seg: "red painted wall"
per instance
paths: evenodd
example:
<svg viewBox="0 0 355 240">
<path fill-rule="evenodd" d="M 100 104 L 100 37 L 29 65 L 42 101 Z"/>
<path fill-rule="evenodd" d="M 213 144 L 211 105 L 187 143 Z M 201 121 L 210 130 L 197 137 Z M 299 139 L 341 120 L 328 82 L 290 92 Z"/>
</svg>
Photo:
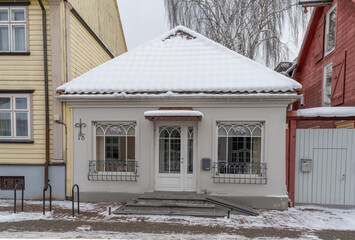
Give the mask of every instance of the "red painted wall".
<svg viewBox="0 0 355 240">
<path fill-rule="evenodd" d="M 317 16 L 314 16 L 306 37 L 304 46 L 301 51 L 299 63 L 293 78 L 303 85 L 303 92 L 305 99 L 305 108 L 322 107 L 323 74 L 324 70 L 324 66 L 333 61 L 332 91 L 335 87 L 337 92 L 343 92 L 343 100 L 339 101 L 332 101 L 332 105 L 341 106 L 355 106 L 355 3 L 351 0 L 335 0 L 332 5 L 337 3 L 336 18 L 335 50 L 326 56 L 324 56 L 324 37 L 322 42 L 323 55 L 317 63 L 315 57 L 317 50 L 319 54 L 320 44 L 318 35 L 320 31 L 317 30 L 325 20 L 326 14 L 331 6 L 319 7 L 318 10 Z M 319 126 L 322 128 L 335 128 L 335 121 L 319 122 L 299 122 L 297 128 L 309 128 Z M 345 59 L 344 68 L 340 74 L 344 74 L 344 79 L 339 79 L 338 84 L 343 81 L 344 86 L 342 90 L 340 85 L 336 85 L 335 74 L 336 75 L 334 67 L 338 63 L 342 63 Z M 299 102 L 293 105 L 295 110 L 300 109 Z M 325 26 L 323 29 L 325 37 Z"/>
</svg>

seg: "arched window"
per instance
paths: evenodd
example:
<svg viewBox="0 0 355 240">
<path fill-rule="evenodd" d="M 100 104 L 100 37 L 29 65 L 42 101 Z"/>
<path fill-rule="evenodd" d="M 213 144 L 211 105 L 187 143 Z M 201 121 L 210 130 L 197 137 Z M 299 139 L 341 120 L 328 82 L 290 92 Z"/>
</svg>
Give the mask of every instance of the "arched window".
<svg viewBox="0 0 355 240">
<path fill-rule="evenodd" d="M 95 123 L 96 131 L 96 162 L 102 162 L 102 164 L 96 164 L 97 171 L 110 171 L 115 172 L 119 171 L 126 172 L 135 172 L 135 133 L 136 127 L 135 123 L 121 123 Z"/>
<path fill-rule="evenodd" d="M 262 123 L 233 123 L 231 124 L 218 124 L 218 159 L 219 173 L 236 173 L 243 174 L 258 173 L 258 166 L 260 166 L 261 158 L 262 125 Z"/>
</svg>

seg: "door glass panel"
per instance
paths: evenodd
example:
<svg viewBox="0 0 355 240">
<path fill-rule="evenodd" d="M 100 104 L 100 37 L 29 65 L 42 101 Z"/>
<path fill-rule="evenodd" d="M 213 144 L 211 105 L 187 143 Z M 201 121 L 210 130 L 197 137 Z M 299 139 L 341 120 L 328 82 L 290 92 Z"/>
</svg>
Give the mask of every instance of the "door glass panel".
<svg viewBox="0 0 355 240">
<path fill-rule="evenodd" d="M 181 131 L 180 127 L 160 127 L 159 130 L 159 173 L 180 173 L 181 146 Z"/>
<path fill-rule="evenodd" d="M 187 152 L 188 160 L 187 173 L 193 173 L 193 154 L 194 136 L 194 131 L 193 127 L 188 127 L 188 137 L 187 141 L 188 147 L 187 145 L 188 154 Z"/>
</svg>

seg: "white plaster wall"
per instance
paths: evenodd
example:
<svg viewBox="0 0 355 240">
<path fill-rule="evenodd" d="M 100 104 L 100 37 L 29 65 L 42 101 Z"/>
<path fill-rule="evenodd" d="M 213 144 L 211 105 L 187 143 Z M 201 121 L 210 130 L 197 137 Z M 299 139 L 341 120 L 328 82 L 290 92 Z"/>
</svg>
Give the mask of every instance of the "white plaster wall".
<svg viewBox="0 0 355 240">
<path fill-rule="evenodd" d="M 144 111 L 153 110 L 163 107 L 191 107 L 195 110 L 201 111 L 204 115 L 202 121 L 198 122 L 197 137 L 197 157 L 195 161 L 197 172 L 197 191 L 218 195 L 233 196 L 259 196 L 286 195 L 285 174 L 285 130 L 286 108 L 288 101 L 264 100 L 257 99 L 241 100 L 211 100 L 177 101 L 172 100 L 150 101 L 117 101 L 93 102 L 87 101 L 70 103 L 74 110 L 73 121 L 75 125 L 81 119 L 88 126 L 82 130 L 85 134 L 85 141 L 78 141 L 78 128 L 74 128 L 74 183 L 79 184 L 81 192 L 110 192 L 143 193 L 149 191 L 154 191 L 154 132 L 155 122 L 144 119 Z M 206 157 L 216 161 L 217 155 L 217 121 L 264 121 L 264 160 L 267 164 L 267 184 L 263 185 L 255 184 L 239 184 L 213 183 L 212 171 L 201 171 L 201 159 Z M 137 121 L 136 136 L 136 158 L 139 164 L 138 171 L 138 182 L 110 181 L 88 181 L 87 177 L 88 169 L 88 161 L 94 159 L 94 150 L 93 138 L 94 130 L 93 121 Z"/>
</svg>

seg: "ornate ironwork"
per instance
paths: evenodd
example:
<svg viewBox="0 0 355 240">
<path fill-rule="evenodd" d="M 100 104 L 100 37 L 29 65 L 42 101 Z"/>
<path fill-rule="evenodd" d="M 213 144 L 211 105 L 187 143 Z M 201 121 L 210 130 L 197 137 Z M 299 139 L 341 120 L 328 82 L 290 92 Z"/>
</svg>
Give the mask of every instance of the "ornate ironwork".
<svg viewBox="0 0 355 240">
<path fill-rule="evenodd" d="M 254 163 L 232 162 L 228 163 L 221 161 L 214 163 L 213 170 L 213 183 L 225 183 L 248 184 L 267 184 L 267 171 L 266 163 Z"/>
<path fill-rule="evenodd" d="M 79 123 L 77 123 L 76 122 L 75 127 L 79 128 L 78 139 L 79 140 L 85 140 L 85 134 L 81 131 L 83 130 L 81 129 L 86 127 L 86 125 L 84 122 L 83 124 L 80 117 Z"/>
<path fill-rule="evenodd" d="M 88 180 L 91 181 L 137 181 L 138 174 L 137 173 L 138 166 L 137 161 L 133 160 L 121 161 L 123 160 L 90 160 L 89 165 Z"/>
</svg>

